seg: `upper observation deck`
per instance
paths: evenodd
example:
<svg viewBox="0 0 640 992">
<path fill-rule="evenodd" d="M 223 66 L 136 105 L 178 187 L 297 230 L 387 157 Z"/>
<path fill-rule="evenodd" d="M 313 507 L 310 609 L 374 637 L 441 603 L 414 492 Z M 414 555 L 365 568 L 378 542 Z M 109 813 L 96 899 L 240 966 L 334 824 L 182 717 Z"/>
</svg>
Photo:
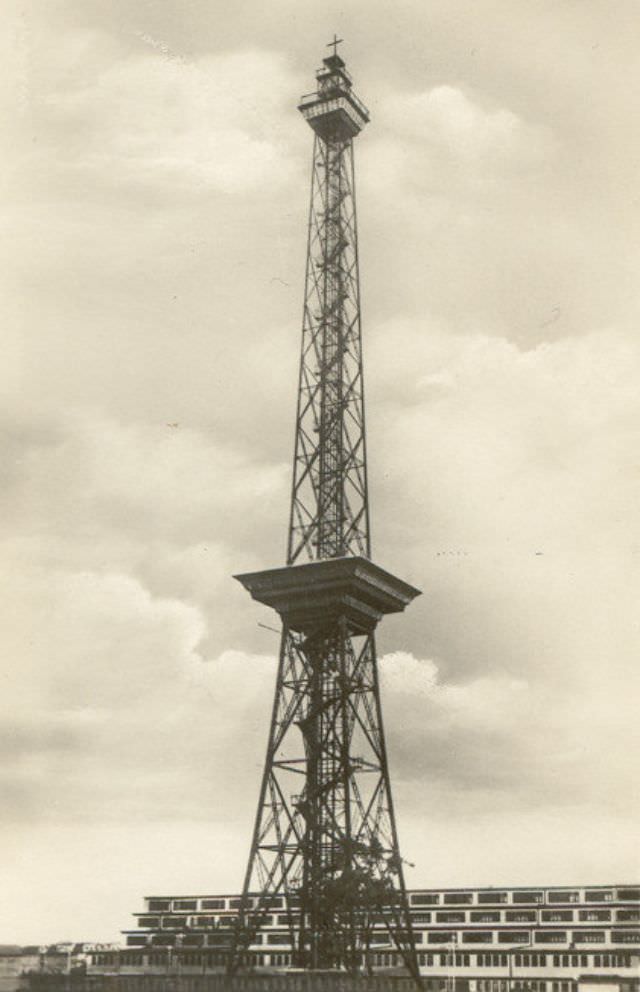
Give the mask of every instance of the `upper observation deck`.
<svg viewBox="0 0 640 992">
<path fill-rule="evenodd" d="M 323 59 L 323 68 L 317 71 L 316 76 L 318 84 L 317 91 L 302 97 L 298 108 L 313 130 L 325 141 L 344 141 L 355 137 L 363 128 L 370 119 L 367 109 L 352 91 L 352 81 L 342 58 L 335 53 Z"/>
</svg>

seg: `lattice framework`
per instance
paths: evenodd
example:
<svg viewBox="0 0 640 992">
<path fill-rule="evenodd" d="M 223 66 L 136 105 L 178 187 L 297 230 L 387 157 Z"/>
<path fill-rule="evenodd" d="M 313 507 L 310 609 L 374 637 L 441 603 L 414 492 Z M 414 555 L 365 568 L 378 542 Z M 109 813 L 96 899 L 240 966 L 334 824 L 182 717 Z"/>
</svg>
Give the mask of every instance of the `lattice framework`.
<svg viewBox="0 0 640 992">
<path fill-rule="evenodd" d="M 398 950 L 409 973 L 418 980 L 418 967 L 396 830 L 382 720 L 373 621 L 356 622 L 347 608 L 322 615 L 311 609 L 308 620 L 290 624 L 286 606 L 282 606 L 283 625 L 277 679 L 266 759 L 239 916 L 230 956 L 230 971 L 239 968 L 258 939 L 278 897 L 284 897 L 286 936 L 296 966 L 313 969 L 340 968 L 353 973 L 370 968 L 371 950 L 384 943 Z M 300 109 L 315 130 L 293 476 L 286 562 L 310 602 L 321 595 L 307 564 L 354 556 L 371 557 L 367 475 L 353 139 L 369 118 L 354 94 L 343 61 L 334 51 L 318 74 L 318 92 L 303 98 Z"/>
</svg>

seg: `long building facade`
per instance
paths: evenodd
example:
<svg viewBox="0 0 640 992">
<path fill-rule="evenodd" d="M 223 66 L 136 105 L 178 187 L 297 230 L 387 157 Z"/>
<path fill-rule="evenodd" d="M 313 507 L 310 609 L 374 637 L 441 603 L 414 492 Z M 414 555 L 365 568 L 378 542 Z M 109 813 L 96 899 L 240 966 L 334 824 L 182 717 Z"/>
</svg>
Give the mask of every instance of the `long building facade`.
<svg viewBox="0 0 640 992">
<path fill-rule="evenodd" d="M 422 982 L 430 992 L 570 992 L 590 986 L 623 992 L 640 992 L 640 885 L 600 885 L 568 887 L 419 889 L 408 892 Z M 238 894 L 196 896 L 154 896 L 146 898 L 144 910 L 136 915 L 137 928 L 124 932 L 126 947 L 92 955 L 88 970 L 92 973 L 203 974 L 223 971 L 240 902 Z M 257 972 L 282 972 L 292 967 L 290 928 L 298 908 L 293 901 L 287 906 L 283 897 L 275 897 L 266 924 L 249 951 L 245 964 Z M 363 964 L 374 973 L 399 973 L 401 966 L 400 955 L 390 943 L 384 920 L 380 919 L 363 951 Z"/>
</svg>

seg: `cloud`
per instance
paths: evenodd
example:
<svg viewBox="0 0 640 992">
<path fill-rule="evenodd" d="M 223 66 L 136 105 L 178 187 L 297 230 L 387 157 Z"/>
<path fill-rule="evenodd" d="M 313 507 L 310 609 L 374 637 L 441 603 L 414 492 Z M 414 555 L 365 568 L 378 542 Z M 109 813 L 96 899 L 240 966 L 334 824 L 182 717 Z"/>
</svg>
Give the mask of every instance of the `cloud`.
<svg viewBox="0 0 640 992">
<path fill-rule="evenodd" d="M 443 335 L 436 323 L 398 323 L 378 329 L 371 363 L 384 371 L 385 387 L 376 376 L 368 394 L 379 396 L 370 413 L 373 459 L 384 469 L 384 481 L 376 493 L 378 554 L 425 592 L 400 621 L 389 621 L 380 638 L 388 655 L 383 666 L 390 751 L 402 800 L 420 823 L 469 813 L 490 817 L 492 810 L 550 811 L 568 807 L 586 812 L 606 801 L 610 817 L 618 817 L 618 843 L 630 843 L 626 817 L 639 800 L 634 765 L 629 759 L 628 691 L 637 684 L 634 648 L 639 633 L 633 594 L 638 581 L 638 479 L 631 441 L 640 418 L 635 384 L 640 368 L 640 352 L 633 336 L 610 330 L 521 350 L 514 343 L 480 335 Z M 392 643 L 404 644 L 404 651 L 393 652 Z M 403 382 L 401 393 L 388 384 Z"/>
<path fill-rule="evenodd" d="M 526 123 L 508 107 L 484 109 L 466 93 L 455 86 L 443 84 L 424 91 L 396 94 L 387 101 L 382 110 L 383 122 L 389 130 L 412 143 L 406 146 L 408 168 L 415 169 L 418 157 L 422 164 L 433 163 L 434 154 L 447 156 L 449 166 L 459 166 L 469 170 L 469 181 L 477 183 L 481 177 L 486 181 L 488 171 L 496 182 L 503 171 L 537 163 L 543 157 L 551 152 L 550 137 L 541 127 Z M 414 177 L 419 180 L 420 174 L 425 175 L 420 168 Z"/>
<path fill-rule="evenodd" d="M 636 792 L 633 769 L 624 757 L 629 742 L 619 723 L 619 710 L 607 696 L 594 697 L 586 706 L 574 707 L 566 694 L 552 691 L 548 683 L 489 672 L 458 682 L 445 682 L 437 665 L 402 652 L 384 656 L 380 664 L 390 749 L 403 795 L 409 785 L 415 786 L 409 801 L 413 817 L 431 819 L 430 805 L 437 796 L 440 817 L 456 815 L 470 807 L 484 816 L 497 809 L 538 811 L 541 807 L 551 810 L 567 806 L 589 808 L 593 805 L 593 770 L 599 761 L 599 751 L 605 740 L 613 778 L 598 790 L 600 802 L 606 792 L 609 811 L 626 816 L 630 799 Z M 628 798 L 620 804 L 621 794 Z"/>
<path fill-rule="evenodd" d="M 37 177 L 44 178 L 39 170 L 53 166 L 50 184 L 72 183 L 86 192 L 88 182 L 104 192 L 104 183 L 118 187 L 120 196 L 126 195 L 127 185 L 144 192 L 170 190 L 174 204 L 176 195 L 201 196 L 214 192 L 235 195 L 277 188 L 290 183 L 298 165 L 283 128 L 292 79 L 281 56 L 263 51 L 231 52 L 188 60 L 172 52 L 167 45 L 148 33 L 139 33 L 137 46 L 125 58 L 101 62 L 105 42 L 94 32 L 86 32 L 59 50 L 45 53 L 48 74 L 56 83 L 37 106 L 41 138 L 45 139 L 29 150 L 27 161 Z M 60 70 L 65 59 L 71 60 L 77 70 L 73 75 Z M 258 104 L 253 80 L 257 77 L 265 81 Z"/>
<path fill-rule="evenodd" d="M 635 528 L 635 493 L 638 482 L 629 441 L 636 429 L 638 406 L 634 382 L 640 368 L 640 351 L 633 336 L 607 329 L 575 340 L 565 338 L 523 351 L 513 342 L 471 334 L 460 337 L 443 334 L 436 324 L 417 322 L 380 327 L 373 345 L 372 368 L 385 371 L 384 384 L 378 371 L 373 386 L 385 390 L 384 418 L 372 412 L 385 466 L 397 500 L 410 499 L 412 523 L 437 543 L 441 533 L 456 534 L 454 546 L 464 548 L 510 543 L 538 550 L 622 548 Z M 403 382 L 402 395 L 394 392 L 394 382 Z"/>
<path fill-rule="evenodd" d="M 14 656 L 22 657 L 21 671 L 6 671 L 2 705 L 3 781 L 15 794 L 5 807 L 5 817 L 15 822 L 55 820 L 63 823 L 126 822 L 143 817 L 150 821 L 184 816 L 188 806 L 192 817 L 211 816 L 215 795 L 226 779 L 228 804 L 238 803 L 234 762 L 222 760 L 231 736 L 237 737 L 235 761 L 246 760 L 262 742 L 264 727 L 260 727 L 259 741 L 250 724 L 267 705 L 274 674 L 273 660 L 230 650 L 208 661 L 201 653 L 206 624 L 200 610 L 181 601 L 155 597 L 138 581 L 123 574 L 58 572 L 46 569 L 23 581 L 2 604 L 4 630 Z M 38 616 L 38 629 L 30 629 L 29 620 Z"/>
</svg>

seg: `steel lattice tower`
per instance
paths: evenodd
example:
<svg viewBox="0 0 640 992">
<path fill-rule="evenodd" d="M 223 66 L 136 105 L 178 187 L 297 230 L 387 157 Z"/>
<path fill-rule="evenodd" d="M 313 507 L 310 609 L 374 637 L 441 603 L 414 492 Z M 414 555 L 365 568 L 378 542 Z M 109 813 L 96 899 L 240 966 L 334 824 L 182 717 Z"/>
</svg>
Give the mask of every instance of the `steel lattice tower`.
<svg viewBox="0 0 640 992">
<path fill-rule="evenodd" d="M 370 117 L 353 92 L 351 79 L 335 46 L 317 74 L 317 92 L 302 98 L 299 109 L 315 133 L 292 495 L 286 567 L 237 576 L 255 599 L 276 609 L 283 621 L 278 673 L 264 773 L 237 926 L 230 955 L 230 972 L 242 966 L 266 919 L 278 904 L 285 918 L 295 966 L 310 969 L 344 969 L 352 973 L 369 969 L 371 947 L 396 948 L 411 976 L 419 975 L 396 830 L 382 722 L 374 632 L 383 614 L 402 611 L 419 591 L 373 564 L 370 555 L 353 141 Z"/>
</svg>

